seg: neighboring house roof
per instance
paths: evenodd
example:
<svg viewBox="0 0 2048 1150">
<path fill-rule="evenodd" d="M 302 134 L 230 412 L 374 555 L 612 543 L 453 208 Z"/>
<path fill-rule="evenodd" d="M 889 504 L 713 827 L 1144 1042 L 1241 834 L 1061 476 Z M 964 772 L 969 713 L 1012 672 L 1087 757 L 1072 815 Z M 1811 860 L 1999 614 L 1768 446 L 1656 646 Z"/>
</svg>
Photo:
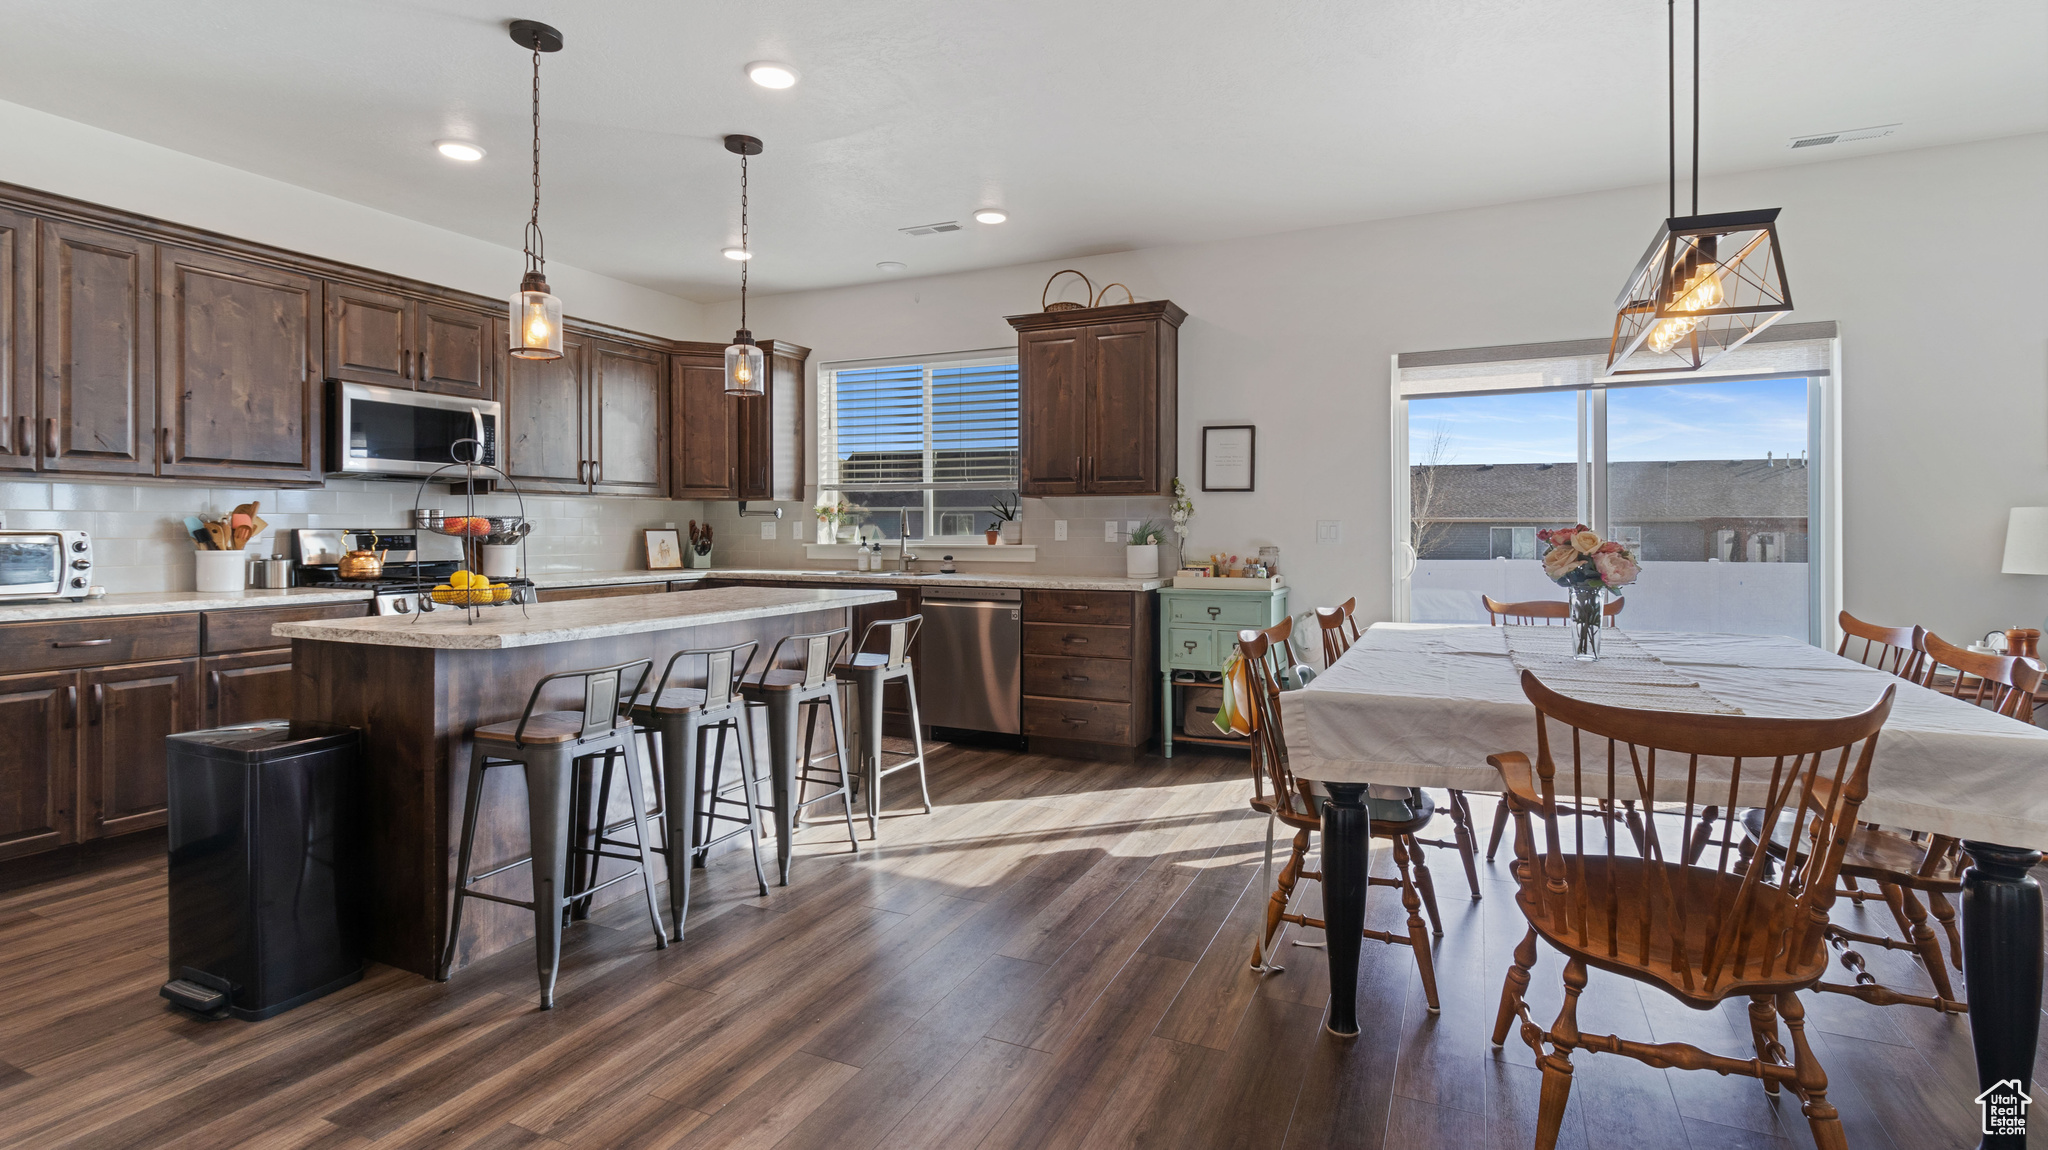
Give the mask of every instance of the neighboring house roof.
<svg viewBox="0 0 2048 1150">
<path fill-rule="evenodd" d="M 1807 516 L 1809 470 L 1791 460 L 1755 460 L 1721 461 L 1622 462 L 1609 465 L 1610 489 L 1615 493 L 1613 517 L 1620 523 L 1752 518 L 1803 518 Z M 1577 468 L 1570 464 L 1451 465 L 1434 468 L 1434 492 L 1425 498 L 1426 466 L 1411 466 L 1413 514 L 1438 521 L 1512 522 L 1569 518 L 1577 503 Z"/>
</svg>

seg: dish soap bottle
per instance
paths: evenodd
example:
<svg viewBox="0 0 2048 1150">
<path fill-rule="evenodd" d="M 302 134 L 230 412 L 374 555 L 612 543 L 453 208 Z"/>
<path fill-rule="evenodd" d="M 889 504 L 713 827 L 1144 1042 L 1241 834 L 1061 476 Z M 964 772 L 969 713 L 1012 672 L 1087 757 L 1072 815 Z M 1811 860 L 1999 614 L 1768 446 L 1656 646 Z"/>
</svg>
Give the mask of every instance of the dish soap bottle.
<svg viewBox="0 0 2048 1150">
<path fill-rule="evenodd" d="M 864 542 L 857 547 L 857 571 L 866 572 L 870 570 L 870 558 L 868 546 Z"/>
</svg>

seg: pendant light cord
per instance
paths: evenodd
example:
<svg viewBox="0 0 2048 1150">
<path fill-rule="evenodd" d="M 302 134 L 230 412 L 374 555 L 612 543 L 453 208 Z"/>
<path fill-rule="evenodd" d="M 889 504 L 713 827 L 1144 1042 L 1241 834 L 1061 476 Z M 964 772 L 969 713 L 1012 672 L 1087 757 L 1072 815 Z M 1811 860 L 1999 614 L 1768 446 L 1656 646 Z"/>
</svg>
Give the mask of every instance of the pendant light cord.
<svg viewBox="0 0 2048 1150">
<path fill-rule="evenodd" d="M 749 257 L 739 261 L 739 330 L 748 329 L 748 264 L 754 263 L 754 248 L 748 244 L 748 153 L 739 152 L 739 249 Z"/>
<path fill-rule="evenodd" d="M 524 238 L 529 272 L 544 271 L 544 240 L 539 223 L 540 189 L 540 69 L 541 52 L 539 38 L 536 34 L 533 44 L 532 103 L 532 181 L 533 195 L 532 210 Z"/>
</svg>

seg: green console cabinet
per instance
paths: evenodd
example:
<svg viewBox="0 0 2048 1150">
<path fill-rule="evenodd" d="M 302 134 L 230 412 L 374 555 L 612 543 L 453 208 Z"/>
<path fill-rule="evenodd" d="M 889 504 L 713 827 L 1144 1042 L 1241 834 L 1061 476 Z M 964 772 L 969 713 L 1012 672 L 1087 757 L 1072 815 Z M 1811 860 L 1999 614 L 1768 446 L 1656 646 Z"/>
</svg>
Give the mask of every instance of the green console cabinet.
<svg viewBox="0 0 2048 1150">
<path fill-rule="evenodd" d="M 1170 758 L 1179 719 L 1176 674 L 1191 672 L 1220 673 L 1227 658 L 1234 652 L 1238 630 L 1270 627 L 1287 617 L 1288 590 L 1284 586 L 1272 589 L 1229 589 L 1163 588 L 1158 592 L 1162 713 L 1161 753 Z M 1191 738 L 1195 742 L 1242 746 L 1242 740 Z"/>
</svg>

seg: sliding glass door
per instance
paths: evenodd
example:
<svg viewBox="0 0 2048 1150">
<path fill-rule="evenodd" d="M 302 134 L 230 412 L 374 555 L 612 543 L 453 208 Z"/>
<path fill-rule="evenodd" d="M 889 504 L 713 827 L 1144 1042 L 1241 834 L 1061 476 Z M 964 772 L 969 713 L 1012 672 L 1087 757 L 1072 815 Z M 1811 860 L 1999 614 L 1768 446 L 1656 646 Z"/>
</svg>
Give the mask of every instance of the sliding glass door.
<svg viewBox="0 0 2048 1150">
<path fill-rule="evenodd" d="M 1812 638 L 1819 582 L 1809 572 L 1817 491 L 1819 378 L 1774 376 L 1608 386 L 1593 384 L 1399 396 L 1395 422 L 1405 426 L 1407 504 L 1396 543 L 1407 556 L 1405 617 L 1414 622 L 1485 623 L 1482 595 L 1503 601 L 1562 600 L 1563 592 L 1543 576 L 1537 530 L 1583 522 L 1635 549 L 1645 565 L 1639 582 L 1626 589 L 1621 625 L 1632 629 L 1732 632 Z"/>
</svg>

